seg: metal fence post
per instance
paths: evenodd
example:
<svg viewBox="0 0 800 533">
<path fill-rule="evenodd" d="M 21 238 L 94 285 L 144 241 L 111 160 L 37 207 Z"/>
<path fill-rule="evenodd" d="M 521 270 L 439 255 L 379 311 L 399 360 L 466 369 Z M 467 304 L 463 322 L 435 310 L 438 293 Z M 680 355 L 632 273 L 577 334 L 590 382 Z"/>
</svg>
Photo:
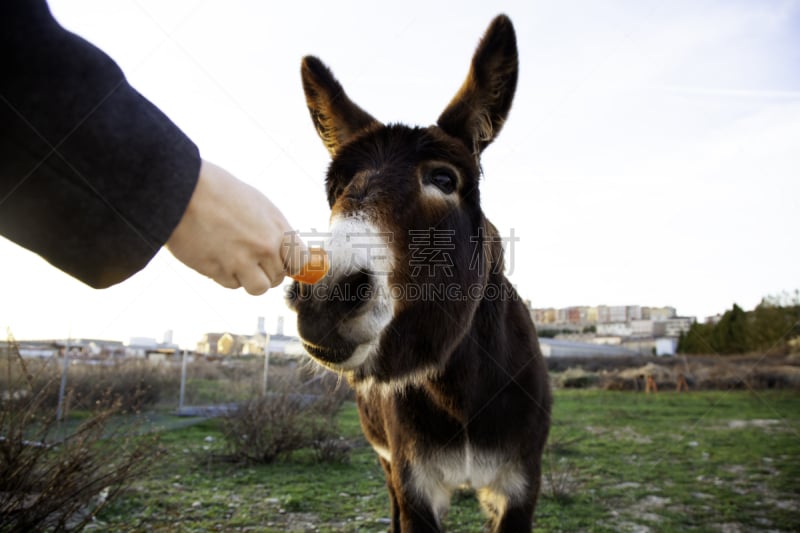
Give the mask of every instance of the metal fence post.
<svg viewBox="0 0 800 533">
<path fill-rule="evenodd" d="M 64 400 L 66 389 L 70 347 L 70 339 L 67 339 L 65 344 L 64 355 L 61 379 L 60 383 L 58 400 L 56 418 L 56 419 L 60 423 L 63 417 L 64 404 Z"/>
<path fill-rule="evenodd" d="M 180 388 L 179 405 L 178 409 L 179 413 L 183 410 L 185 397 L 185 390 L 187 370 L 187 350 L 181 350 L 182 354 L 182 360 L 181 379 Z"/>
<path fill-rule="evenodd" d="M 262 389 L 262 395 L 266 396 L 268 387 L 268 376 L 269 368 L 270 352 L 269 347 L 270 335 L 266 334 L 264 349 L 264 357 L 265 355 Z"/>
</svg>

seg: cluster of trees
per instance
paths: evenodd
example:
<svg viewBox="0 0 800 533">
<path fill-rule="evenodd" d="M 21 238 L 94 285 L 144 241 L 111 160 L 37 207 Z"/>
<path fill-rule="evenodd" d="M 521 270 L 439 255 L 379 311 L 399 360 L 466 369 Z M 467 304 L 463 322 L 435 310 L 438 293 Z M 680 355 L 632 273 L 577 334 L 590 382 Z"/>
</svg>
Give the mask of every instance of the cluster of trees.
<svg viewBox="0 0 800 533">
<path fill-rule="evenodd" d="M 753 311 L 745 311 L 735 303 L 716 323 L 693 324 L 687 333 L 680 336 L 677 349 L 679 353 L 694 354 L 741 354 L 768 350 L 772 352 L 785 350 L 791 340 L 800 337 L 800 299 L 796 294 L 791 300 L 785 297 L 765 297 Z"/>
</svg>

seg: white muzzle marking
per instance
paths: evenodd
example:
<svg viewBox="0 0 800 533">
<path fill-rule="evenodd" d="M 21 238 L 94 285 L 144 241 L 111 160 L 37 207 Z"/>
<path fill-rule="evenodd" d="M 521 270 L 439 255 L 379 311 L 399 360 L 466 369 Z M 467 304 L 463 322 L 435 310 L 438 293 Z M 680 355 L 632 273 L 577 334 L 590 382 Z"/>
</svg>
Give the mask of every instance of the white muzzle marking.
<svg viewBox="0 0 800 533">
<path fill-rule="evenodd" d="M 329 254 L 330 262 L 330 278 L 333 282 L 359 271 L 368 272 L 375 282 L 368 295 L 370 300 L 351 317 L 347 317 L 339 323 L 338 332 L 342 337 L 358 345 L 350 358 L 336 366 L 344 370 L 352 370 L 369 363 L 369 359 L 377 352 L 381 335 L 391 321 L 394 315 L 394 304 L 391 298 L 388 279 L 394 265 L 394 260 L 390 246 L 394 236 L 390 233 L 383 232 L 362 214 L 346 216 L 336 216 L 331 220 L 329 237 L 325 247 Z"/>
</svg>

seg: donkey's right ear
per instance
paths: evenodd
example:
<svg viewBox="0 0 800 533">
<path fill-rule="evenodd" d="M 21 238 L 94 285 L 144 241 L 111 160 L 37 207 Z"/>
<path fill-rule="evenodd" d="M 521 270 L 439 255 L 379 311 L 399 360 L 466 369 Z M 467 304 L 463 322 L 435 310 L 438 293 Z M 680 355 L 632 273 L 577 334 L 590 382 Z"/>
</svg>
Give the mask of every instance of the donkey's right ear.
<svg viewBox="0 0 800 533">
<path fill-rule="evenodd" d="M 438 119 L 438 125 L 446 132 L 453 136 L 461 139 L 477 158 L 499 133 L 509 112 L 517 84 L 518 70 L 518 56 L 515 32 L 511 21 L 506 15 L 499 15 L 491 23 L 474 54 L 468 75 L 459 91 Z"/>
<path fill-rule="evenodd" d="M 358 133 L 364 130 L 380 124 L 377 120 L 350 100 L 339 83 L 328 68 L 317 58 L 313 56 L 307 56 L 302 59 L 301 70 L 302 82 L 310 115 L 319 135 L 332 157 L 336 155 L 337 151 Z"/>
</svg>

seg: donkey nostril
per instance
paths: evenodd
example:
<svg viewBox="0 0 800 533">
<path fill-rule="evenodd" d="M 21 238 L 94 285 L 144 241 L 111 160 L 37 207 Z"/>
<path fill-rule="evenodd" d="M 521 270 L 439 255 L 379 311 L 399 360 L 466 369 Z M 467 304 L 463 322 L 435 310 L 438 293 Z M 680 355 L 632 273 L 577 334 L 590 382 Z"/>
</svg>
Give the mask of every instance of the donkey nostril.
<svg viewBox="0 0 800 533">
<path fill-rule="evenodd" d="M 286 302 L 289 307 L 296 310 L 296 306 L 299 299 L 299 283 L 296 281 L 294 281 L 287 286 L 286 287 L 284 293 L 284 298 Z"/>
<path fill-rule="evenodd" d="M 353 311 L 359 308 L 373 297 L 373 277 L 371 273 L 367 271 L 357 271 L 342 278 L 338 283 L 338 290 L 334 290 L 332 295 L 337 297 L 349 311 Z"/>
</svg>

